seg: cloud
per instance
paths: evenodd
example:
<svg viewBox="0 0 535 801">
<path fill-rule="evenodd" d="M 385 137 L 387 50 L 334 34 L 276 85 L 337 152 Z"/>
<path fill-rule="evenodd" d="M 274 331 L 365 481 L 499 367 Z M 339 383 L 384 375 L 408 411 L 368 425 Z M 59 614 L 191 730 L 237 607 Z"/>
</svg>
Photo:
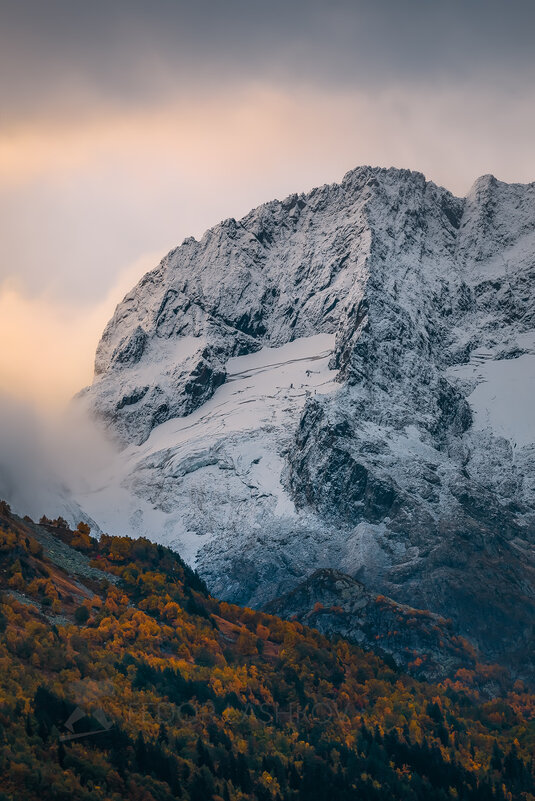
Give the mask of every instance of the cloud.
<svg viewBox="0 0 535 801">
<path fill-rule="evenodd" d="M 535 178 L 535 83 L 532 35 L 535 10 L 532 2 L 487 0 L 433 2 L 419 0 L 274 0 L 270 3 L 252 3 L 248 0 L 153 0 L 121 0 L 74 3 L 64 0 L 3 2 L 3 23 L 0 33 L 0 70 L 11 78 L 0 89 L 3 115 L 0 135 L 0 328 L 13 346 L 0 354 L 0 385 L 14 392 L 57 402 L 89 380 L 96 341 L 120 293 L 123 272 L 144 253 L 161 254 L 226 217 L 239 217 L 259 203 L 341 178 L 346 171 L 362 163 L 415 168 L 461 195 L 479 174 L 491 172 L 503 180 L 526 181 Z"/>
<path fill-rule="evenodd" d="M 73 3 L 68 0 L 22 0 L 16 3 L 4 2 L 0 55 L 0 69 L 12 79 L 3 83 L 2 108 L 6 119 L 62 112 L 84 114 L 85 109 L 99 101 L 124 108 L 147 105 L 178 94 L 184 97 L 205 90 L 230 92 L 247 80 L 275 83 L 286 91 L 297 85 L 320 88 L 386 88 L 394 80 L 409 80 L 415 85 L 425 86 L 480 77 L 488 86 L 505 80 L 526 86 L 532 81 L 534 64 L 532 41 L 535 11 L 531 0 L 445 0 L 441 3 L 424 0 L 276 0 L 266 3 L 237 0 L 154 0 L 149 4 L 136 0 L 94 0 L 90 3 Z"/>
<path fill-rule="evenodd" d="M 64 406 L 77 391 L 92 381 L 93 357 L 99 337 L 117 302 L 147 270 L 155 266 L 161 254 L 147 254 L 122 272 L 117 282 L 102 301 L 81 312 L 77 304 L 62 301 L 46 295 L 27 297 L 18 289 L 7 284 L 0 288 L 0 340 L 5 344 L 0 350 L 0 393 L 13 404 L 22 400 L 29 406 L 51 410 Z"/>
<path fill-rule="evenodd" d="M 200 236 L 206 228 L 229 216 L 239 217 L 259 203 L 341 178 L 345 171 L 363 163 L 411 167 L 462 195 L 479 174 L 490 172 L 505 180 L 525 181 L 535 178 L 535 158 L 532 145 L 535 128 L 533 89 L 515 93 L 481 90 L 467 82 L 462 88 L 423 90 L 400 82 L 380 92 L 353 90 L 328 91 L 295 89 L 291 92 L 266 84 L 248 84 L 231 97 L 209 96 L 149 109 L 103 113 L 97 108 L 91 123 L 75 121 L 22 126 L 17 135 L 0 135 L 0 273 L 28 297 L 46 294 L 76 304 L 81 314 L 111 290 L 121 269 L 141 253 L 169 250 L 189 235 Z"/>
<path fill-rule="evenodd" d="M 60 515 L 75 526 L 81 519 L 87 522 L 98 532 L 98 527 L 83 511 L 75 499 L 97 485 L 113 466 L 118 450 L 104 429 L 87 415 L 83 404 L 73 404 L 59 413 L 19 398 L 4 395 L 0 387 L 0 499 L 6 500 L 17 514 L 27 514 L 37 521 L 43 514 L 54 519 Z"/>
</svg>

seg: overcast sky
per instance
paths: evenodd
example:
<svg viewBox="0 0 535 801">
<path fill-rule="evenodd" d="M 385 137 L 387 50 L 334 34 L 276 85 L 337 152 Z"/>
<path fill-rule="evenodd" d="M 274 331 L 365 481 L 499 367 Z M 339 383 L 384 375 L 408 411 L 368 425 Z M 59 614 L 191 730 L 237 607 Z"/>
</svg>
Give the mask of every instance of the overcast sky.
<svg viewBox="0 0 535 801">
<path fill-rule="evenodd" d="M 98 336 L 115 303 L 165 252 L 191 234 L 197 236 L 221 218 L 245 214 L 254 204 L 340 179 L 346 170 L 363 163 L 409 167 L 463 195 L 477 176 L 489 172 L 507 181 L 535 181 L 535 4 L 530 0 L 283 0 L 146 0 L 0 0 L 0 336 L 0 387 L 55 403 L 90 380 L 92 357 Z"/>
</svg>

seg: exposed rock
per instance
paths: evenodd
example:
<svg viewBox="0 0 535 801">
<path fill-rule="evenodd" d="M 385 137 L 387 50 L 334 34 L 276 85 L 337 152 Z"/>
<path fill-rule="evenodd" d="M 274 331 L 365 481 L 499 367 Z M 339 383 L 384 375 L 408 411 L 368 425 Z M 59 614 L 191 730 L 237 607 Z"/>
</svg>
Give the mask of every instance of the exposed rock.
<svg viewBox="0 0 535 801">
<path fill-rule="evenodd" d="M 398 603 L 389 598 L 369 592 L 363 584 L 336 570 L 323 569 L 317 571 L 308 579 L 291 592 L 265 606 L 265 611 L 280 616 L 298 620 L 303 624 L 317 629 L 328 636 L 341 636 L 367 649 L 390 655 L 400 667 L 428 680 L 435 681 L 454 676 L 459 668 L 474 668 L 478 655 L 467 641 L 455 634 L 452 621 L 435 614 Z"/>
<path fill-rule="evenodd" d="M 174 545 L 197 565 L 219 596 L 259 605 L 293 588 L 318 568 L 337 568 L 365 583 L 369 590 L 449 618 L 486 653 L 533 675 L 535 500 L 535 428 L 531 407 L 535 384 L 535 185 L 508 185 L 484 175 L 465 198 L 457 198 L 412 171 L 363 167 L 348 173 L 342 182 L 261 206 L 239 221 L 227 220 L 206 233 L 199 242 L 189 238 L 136 286 L 118 307 L 98 346 L 95 381 L 82 397 L 127 446 L 106 489 L 79 499 L 101 526 L 116 530 L 118 518 L 127 528 Z"/>
</svg>

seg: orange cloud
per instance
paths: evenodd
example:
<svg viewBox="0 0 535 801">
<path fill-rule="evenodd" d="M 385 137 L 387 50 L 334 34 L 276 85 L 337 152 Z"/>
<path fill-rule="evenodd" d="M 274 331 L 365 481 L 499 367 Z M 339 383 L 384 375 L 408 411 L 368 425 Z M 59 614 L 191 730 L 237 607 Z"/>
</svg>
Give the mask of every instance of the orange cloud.
<svg viewBox="0 0 535 801">
<path fill-rule="evenodd" d="M 173 176 L 206 182 L 210 175 L 226 176 L 234 182 L 243 180 L 244 174 L 252 169 L 253 177 L 269 175 L 273 167 L 280 174 L 290 165 L 295 189 L 296 172 L 301 175 L 304 190 L 321 175 L 332 181 L 340 171 L 361 163 L 390 164 L 418 169 L 459 193 L 493 160 L 506 179 L 529 180 L 525 170 L 533 167 L 532 158 L 526 166 L 535 115 L 526 97 L 505 95 L 500 99 L 501 114 L 496 114 L 497 98 L 472 86 L 415 90 L 401 84 L 376 93 L 362 90 L 323 91 L 300 88 L 291 93 L 266 84 L 244 86 L 230 93 L 179 97 L 165 105 L 119 111 L 103 106 L 92 106 L 82 118 L 35 121 L 0 133 L 0 178 L 12 185 L 34 181 L 46 175 L 62 176 L 97 167 L 102 171 L 122 165 L 147 180 L 158 180 L 165 164 Z M 502 135 L 514 134 L 517 147 L 504 152 Z M 511 113 L 527 127 L 511 126 Z M 523 158 L 515 154 L 519 148 Z"/>
<path fill-rule="evenodd" d="M 116 305 L 142 275 L 156 265 L 162 254 L 147 254 L 121 273 L 118 281 L 101 302 L 88 309 L 82 309 L 75 304 L 59 301 L 49 296 L 28 297 L 10 283 L 0 288 L 0 340 L 3 344 L 0 350 L 0 394 L 34 403 L 41 407 L 51 409 L 67 403 L 74 394 L 92 381 L 94 352 L 100 336 Z"/>
</svg>

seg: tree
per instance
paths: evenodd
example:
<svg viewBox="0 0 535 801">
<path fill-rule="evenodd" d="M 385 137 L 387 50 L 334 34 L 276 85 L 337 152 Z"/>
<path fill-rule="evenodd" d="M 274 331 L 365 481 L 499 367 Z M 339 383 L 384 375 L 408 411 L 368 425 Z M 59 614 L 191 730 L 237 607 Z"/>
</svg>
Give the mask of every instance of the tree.
<svg viewBox="0 0 535 801">
<path fill-rule="evenodd" d="M 85 605 L 81 605 L 75 610 L 74 617 L 76 622 L 80 625 L 84 625 L 88 620 L 90 616 L 89 611 Z"/>
<path fill-rule="evenodd" d="M 144 738 L 142 732 L 140 731 L 137 737 L 135 744 L 135 756 L 136 764 L 140 772 L 145 772 L 147 765 L 147 751 Z"/>
<path fill-rule="evenodd" d="M 501 772 L 503 765 L 502 758 L 503 760 L 503 752 L 500 748 L 496 740 L 494 740 L 492 755 L 490 763 L 491 769 Z"/>
</svg>

